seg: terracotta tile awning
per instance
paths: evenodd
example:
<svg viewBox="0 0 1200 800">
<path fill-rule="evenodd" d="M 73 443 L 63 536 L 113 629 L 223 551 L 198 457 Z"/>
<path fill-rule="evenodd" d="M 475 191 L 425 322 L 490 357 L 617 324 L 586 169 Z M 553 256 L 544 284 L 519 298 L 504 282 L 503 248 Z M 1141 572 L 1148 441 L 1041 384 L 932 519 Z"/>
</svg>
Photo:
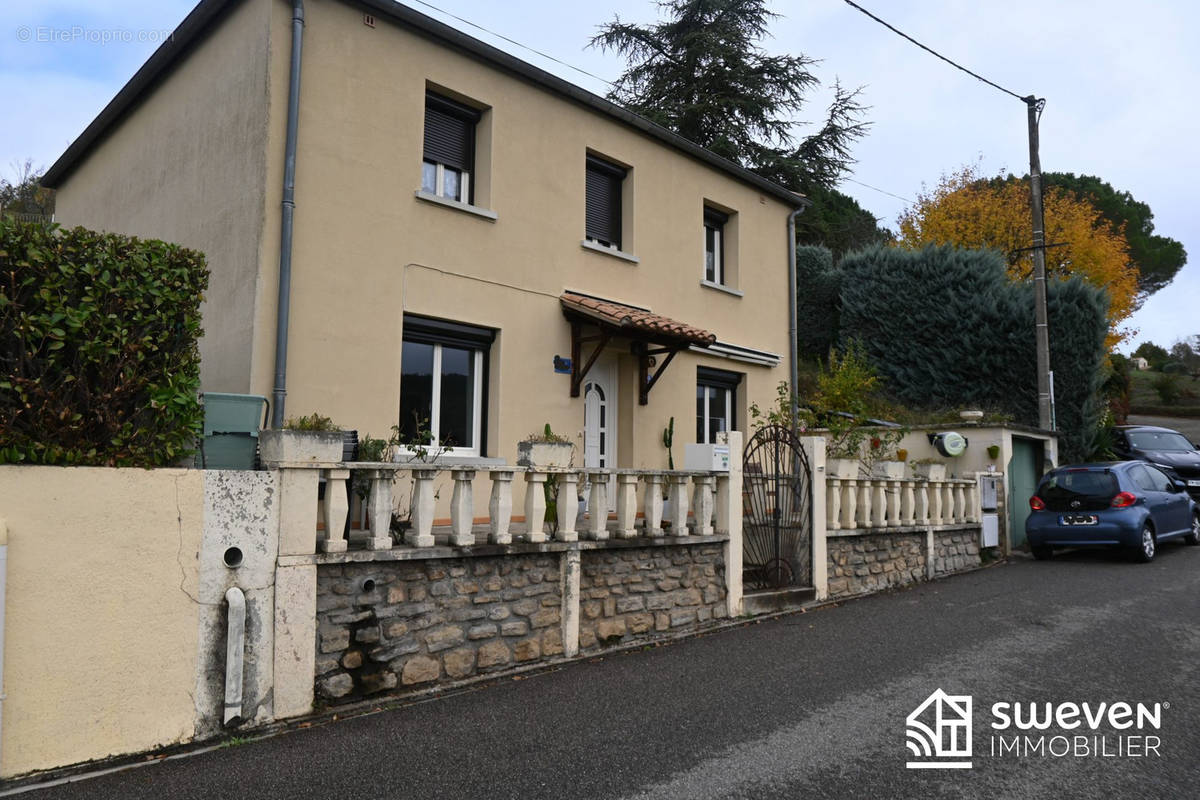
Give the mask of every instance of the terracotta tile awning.
<svg viewBox="0 0 1200 800">
<path fill-rule="evenodd" d="M 586 317 L 600 325 L 615 328 L 632 337 L 656 341 L 668 340 L 706 347 L 714 343 L 717 337 L 709 331 L 634 307 L 565 291 L 560 298 L 564 310 Z"/>
</svg>

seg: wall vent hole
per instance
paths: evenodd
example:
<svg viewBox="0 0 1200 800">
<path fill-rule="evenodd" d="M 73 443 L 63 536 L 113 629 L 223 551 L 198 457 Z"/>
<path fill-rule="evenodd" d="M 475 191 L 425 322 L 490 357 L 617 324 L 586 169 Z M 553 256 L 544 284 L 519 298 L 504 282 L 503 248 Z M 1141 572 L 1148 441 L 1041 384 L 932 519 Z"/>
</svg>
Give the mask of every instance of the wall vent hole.
<svg viewBox="0 0 1200 800">
<path fill-rule="evenodd" d="M 372 579 L 363 580 L 362 589 L 364 593 L 369 593 L 374 591 L 376 587 L 376 582 Z"/>
<path fill-rule="evenodd" d="M 243 562 L 243 554 L 240 548 L 236 547 L 230 547 L 224 551 L 223 560 L 224 564 L 229 568 L 238 568 Z"/>
</svg>

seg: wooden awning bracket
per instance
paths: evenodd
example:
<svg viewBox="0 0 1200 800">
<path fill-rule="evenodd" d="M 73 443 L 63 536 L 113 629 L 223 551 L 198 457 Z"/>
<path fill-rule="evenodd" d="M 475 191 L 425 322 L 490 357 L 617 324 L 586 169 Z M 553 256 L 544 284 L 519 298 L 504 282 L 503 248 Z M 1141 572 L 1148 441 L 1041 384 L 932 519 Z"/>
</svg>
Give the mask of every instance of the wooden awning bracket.
<svg viewBox="0 0 1200 800">
<path fill-rule="evenodd" d="M 647 405 L 649 393 L 677 353 L 682 349 L 686 349 L 687 345 L 672 347 L 663 347 L 651 349 L 643 342 L 634 342 L 631 348 L 638 359 L 639 405 Z M 664 359 L 658 364 L 653 374 L 650 374 L 651 362 L 652 357 L 665 355 Z"/>
<path fill-rule="evenodd" d="M 570 397 L 579 397 L 584 378 L 610 340 L 612 335 L 602 327 L 597 335 L 583 337 L 581 326 L 578 322 L 571 321 L 572 350 Z M 583 344 L 593 342 L 597 342 L 595 349 L 588 358 L 586 363 L 582 363 L 582 354 Z"/>
</svg>

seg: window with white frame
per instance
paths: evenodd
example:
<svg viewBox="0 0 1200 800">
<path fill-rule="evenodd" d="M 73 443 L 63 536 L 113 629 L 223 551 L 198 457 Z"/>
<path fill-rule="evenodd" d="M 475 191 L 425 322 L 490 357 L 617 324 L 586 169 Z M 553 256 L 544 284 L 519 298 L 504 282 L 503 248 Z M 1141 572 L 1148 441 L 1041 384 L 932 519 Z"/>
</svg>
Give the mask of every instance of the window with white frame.
<svg viewBox="0 0 1200 800">
<path fill-rule="evenodd" d="M 725 276 L 725 249 L 724 236 L 725 226 L 728 220 L 728 215 L 708 207 L 704 208 L 705 254 L 705 280 L 712 283 L 724 285 L 726 281 Z"/>
<path fill-rule="evenodd" d="M 716 433 L 736 430 L 736 410 L 737 390 L 742 378 L 742 374 L 701 366 L 697 370 L 696 413 L 696 442 L 702 444 L 716 443 Z"/>
<path fill-rule="evenodd" d="M 475 131 L 481 116 L 480 111 L 432 92 L 426 93 L 422 183 L 422 191 L 438 196 L 468 204 L 472 202 L 472 176 L 475 158 Z"/>
<path fill-rule="evenodd" d="M 488 355 L 495 333 L 492 329 L 405 314 L 401 362 L 400 436 L 403 442 L 423 443 L 451 454 L 485 456 L 483 443 L 486 437 L 486 394 Z"/>
</svg>

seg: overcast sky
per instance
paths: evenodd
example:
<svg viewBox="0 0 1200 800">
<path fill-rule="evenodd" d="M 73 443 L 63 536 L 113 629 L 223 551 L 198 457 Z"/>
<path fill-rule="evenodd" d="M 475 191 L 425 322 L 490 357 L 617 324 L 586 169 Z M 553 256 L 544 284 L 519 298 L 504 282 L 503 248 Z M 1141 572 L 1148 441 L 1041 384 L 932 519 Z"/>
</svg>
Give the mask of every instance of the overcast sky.
<svg viewBox="0 0 1200 800">
<path fill-rule="evenodd" d="M 1200 237 L 1195 184 L 1200 175 L 1197 87 L 1200 83 L 1200 2 L 1182 0 L 859 0 L 859 4 L 936 50 L 1021 95 L 1033 93 L 1048 100 L 1041 127 L 1043 170 L 1095 174 L 1152 206 L 1157 232 L 1181 241 L 1193 258 L 1170 286 L 1153 296 L 1131 322 L 1139 332 L 1127 349 L 1146 339 L 1167 346 L 1184 335 L 1200 334 Z M 822 60 L 815 73 L 825 82 L 864 87 L 873 128 L 855 148 L 855 173 L 840 187 L 892 228 L 906 201 L 945 172 L 979 161 L 986 173 L 1029 170 L 1024 104 L 940 62 L 839 0 L 777 0 L 768 51 L 805 54 Z M 0 129 L 0 170 L 11 179 L 15 163 L 31 157 L 37 166 L 48 167 L 129 78 L 195 4 L 182 0 L 46 0 L 36 3 L 5 3 L 0 9 L 0 87 L 5 113 Z M 415 1 L 411 6 L 601 95 L 607 85 L 454 19 L 450 13 L 606 79 L 613 79 L 623 69 L 618 57 L 585 48 L 597 25 L 618 15 L 631 22 L 653 21 L 657 7 L 647 0 L 612 0 L 584 5 L 543 0 L 436 0 L 443 13 Z M 815 94 L 808 118 L 818 120 L 826 97 Z"/>
</svg>

